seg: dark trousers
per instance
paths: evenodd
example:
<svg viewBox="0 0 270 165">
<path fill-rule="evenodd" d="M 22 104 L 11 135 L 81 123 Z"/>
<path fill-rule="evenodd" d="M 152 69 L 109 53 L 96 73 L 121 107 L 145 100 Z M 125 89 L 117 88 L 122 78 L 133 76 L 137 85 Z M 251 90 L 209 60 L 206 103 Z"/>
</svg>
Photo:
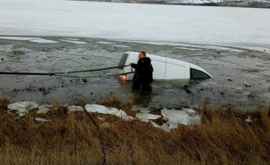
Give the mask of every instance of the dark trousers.
<svg viewBox="0 0 270 165">
<path fill-rule="evenodd" d="M 134 79 L 133 82 L 132 87 L 133 91 L 137 91 L 145 93 L 144 92 L 148 93 L 146 92 L 151 92 L 152 90 L 151 84 L 152 83 L 148 82 L 138 79 Z"/>
</svg>

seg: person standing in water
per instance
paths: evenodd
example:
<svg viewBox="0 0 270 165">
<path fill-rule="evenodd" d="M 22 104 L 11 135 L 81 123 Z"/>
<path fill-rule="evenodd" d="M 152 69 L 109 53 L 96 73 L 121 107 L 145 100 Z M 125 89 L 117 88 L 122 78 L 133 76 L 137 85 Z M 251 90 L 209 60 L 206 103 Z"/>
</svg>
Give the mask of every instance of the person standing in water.
<svg viewBox="0 0 270 165">
<path fill-rule="evenodd" d="M 151 83 L 153 82 L 153 69 L 150 58 L 146 56 L 146 52 L 142 51 L 141 51 L 138 56 L 138 60 L 137 64 L 132 63 L 131 66 L 131 67 L 135 69 L 135 73 L 133 79 L 132 89 L 135 91 L 143 92 L 143 93 L 152 91 Z"/>
</svg>

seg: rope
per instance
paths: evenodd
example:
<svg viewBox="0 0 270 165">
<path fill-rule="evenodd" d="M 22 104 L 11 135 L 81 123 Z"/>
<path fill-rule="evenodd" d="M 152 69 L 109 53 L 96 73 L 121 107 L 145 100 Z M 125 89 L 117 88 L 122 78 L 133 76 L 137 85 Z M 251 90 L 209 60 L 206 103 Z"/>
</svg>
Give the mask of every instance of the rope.
<svg viewBox="0 0 270 165">
<path fill-rule="evenodd" d="M 78 73 L 93 72 L 103 71 L 108 70 L 117 69 L 121 68 L 118 66 L 111 66 L 113 67 L 99 68 L 93 69 L 81 70 L 75 71 L 61 72 L 57 72 L 54 74 L 69 74 Z"/>
<path fill-rule="evenodd" d="M 81 70 L 76 71 L 60 72 L 46 72 L 48 73 L 44 72 L 0 72 L 0 75 L 24 75 L 41 76 L 64 76 L 68 74 L 81 73 L 92 72 L 107 71 L 105 70 L 119 69 L 123 67 L 127 67 L 130 65 L 126 65 L 122 66 L 116 66 L 100 68 L 93 69 Z"/>
<path fill-rule="evenodd" d="M 34 72 L 0 72 L 0 75 L 28 75 L 43 76 L 54 76 L 57 74 L 55 73 L 48 73 Z"/>
<path fill-rule="evenodd" d="M 68 75 L 61 74 L 59 75 L 54 75 L 57 77 L 71 78 L 76 79 L 84 79 L 91 78 L 102 77 L 100 76 L 105 77 L 115 77 L 123 75 L 126 75 L 134 73 L 135 72 L 125 72 L 127 73 L 114 74 L 96 75 L 92 76 L 94 75 L 88 76 L 82 76 Z"/>
</svg>

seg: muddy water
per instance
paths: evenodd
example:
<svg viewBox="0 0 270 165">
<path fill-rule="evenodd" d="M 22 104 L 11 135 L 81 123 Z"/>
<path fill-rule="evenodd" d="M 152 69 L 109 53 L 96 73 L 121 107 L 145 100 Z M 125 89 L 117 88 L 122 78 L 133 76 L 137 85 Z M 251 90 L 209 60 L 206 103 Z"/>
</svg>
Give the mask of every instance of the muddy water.
<svg viewBox="0 0 270 165">
<path fill-rule="evenodd" d="M 174 45 L 132 42 L 85 38 L 69 38 L 48 37 L 42 38 L 57 42 L 17 41 L 13 39 L 0 39 L 0 70 L 5 71 L 48 72 L 65 71 L 87 69 L 111 66 L 117 65 L 122 55 L 125 51 L 135 51 L 144 50 L 148 52 L 162 56 L 166 56 L 190 62 L 201 66 L 213 75 L 213 79 L 197 83 L 190 84 L 188 88 L 184 88 L 180 82 L 153 82 L 153 92 L 151 96 L 143 98 L 144 103 L 152 107 L 164 106 L 169 107 L 194 106 L 198 105 L 206 100 L 211 103 L 227 104 L 231 104 L 245 107 L 249 107 L 260 104 L 268 104 L 270 97 L 270 54 L 265 50 L 257 51 L 257 49 L 249 48 L 230 47 L 211 45 L 175 44 Z M 9 97 L 13 101 L 30 100 L 34 100 L 38 102 L 48 102 L 75 103 L 83 99 L 89 102 L 94 102 L 112 95 L 115 95 L 125 100 L 134 96 L 130 89 L 130 83 L 121 84 L 116 77 L 109 75 L 119 72 L 116 70 L 112 71 L 77 75 L 84 78 L 70 77 L 52 77 L 30 76 L 0 76 L 0 95 Z"/>
</svg>

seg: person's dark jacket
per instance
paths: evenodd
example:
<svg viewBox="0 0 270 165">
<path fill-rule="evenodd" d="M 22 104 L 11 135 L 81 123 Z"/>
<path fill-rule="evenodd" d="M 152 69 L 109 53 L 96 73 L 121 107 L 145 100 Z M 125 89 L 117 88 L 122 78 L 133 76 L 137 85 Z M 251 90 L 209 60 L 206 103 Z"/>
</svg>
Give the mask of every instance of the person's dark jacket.
<svg viewBox="0 0 270 165">
<path fill-rule="evenodd" d="M 153 80 L 153 68 L 151 63 L 151 59 L 147 57 L 144 58 L 139 60 L 137 64 L 131 64 L 131 68 L 132 67 L 135 69 L 135 73 L 133 79 L 133 81 L 137 81 L 138 83 L 138 81 L 142 83 L 146 83 L 150 84 Z"/>
</svg>

